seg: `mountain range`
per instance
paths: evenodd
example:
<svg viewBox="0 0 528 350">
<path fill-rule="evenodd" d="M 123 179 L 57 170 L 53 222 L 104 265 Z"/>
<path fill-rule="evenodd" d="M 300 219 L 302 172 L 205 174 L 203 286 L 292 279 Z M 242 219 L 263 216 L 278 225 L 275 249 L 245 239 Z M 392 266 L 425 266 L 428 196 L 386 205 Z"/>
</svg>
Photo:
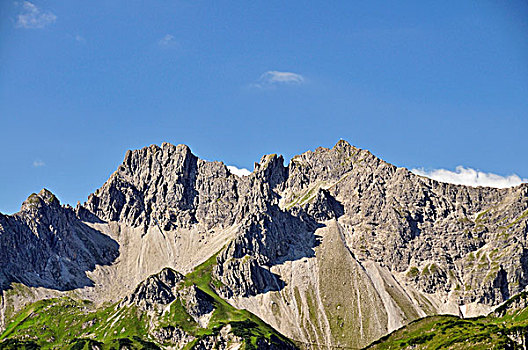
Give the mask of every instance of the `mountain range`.
<svg viewBox="0 0 528 350">
<path fill-rule="evenodd" d="M 187 146 L 164 143 L 126 152 L 124 161 L 103 185 L 75 208 L 62 203 L 46 188 L 29 196 L 17 214 L 0 216 L 0 348 L 143 349 L 326 349 L 450 347 L 513 348 L 526 346 L 528 330 L 525 288 L 528 284 L 528 183 L 505 189 L 466 186 L 441 183 L 388 163 L 342 140 L 330 149 L 320 147 L 292 158 L 286 166 L 282 156 L 265 154 L 249 176 L 236 176 L 222 162 L 199 160 Z"/>
</svg>

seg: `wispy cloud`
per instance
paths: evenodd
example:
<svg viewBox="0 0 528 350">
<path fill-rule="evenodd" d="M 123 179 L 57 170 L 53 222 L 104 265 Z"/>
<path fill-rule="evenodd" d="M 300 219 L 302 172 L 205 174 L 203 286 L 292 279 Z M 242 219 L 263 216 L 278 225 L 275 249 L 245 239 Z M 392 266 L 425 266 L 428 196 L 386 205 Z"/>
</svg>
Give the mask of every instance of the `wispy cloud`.
<svg viewBox="0 0 528 350">
<path fill-rule="evenodd" d="M 55 22 L 57 18 L 57 16 L 51 12 L 42 10 L 32 3 L 28 1 L 25 1 L 21 3 L 22 9 L 21 13 L 17 15 L 16 27 L 29 29 L 42 28 L 46 26 Z"/>
<path fill-rule="evenodd" d="M 78 42 L 80 43 L 84 43 L 86 41 L 85 38 L 80 35 L 76 34 L 78 35 L 75 35 L 74 39 Z"/>
<path fill-rule="evenodd" d="M 454 171 L 443 169 L 424 170 L 423 168 L 419 169 L 412 169 L 411 171 L 416 174 L 427 177 L 442 182 L 473 186 L 483 186 L 501 188 L 512 187 L 528 181 L 528 179 L 521 179 L 518 175 L 514 174 L 507 176 L 503 176 L 491 173 L 486 173 L 470 168 L 466 168 L 458 165 Z"/>
<path fill-rule="evenodd" d="M 247 176 L 251 174 L 251 170 L 250 172 L 249 170 L 244 168 L 240 168 L 240 169 L 234 166 L 227 166 L 227 167 L 232 174 L 242 177 L 243 176 Z"/>
<path fill-rule="evenodd" d="M 163 46 L 165 47 L 174 45 L 176 42 L 176 41 L 174 36 L 170 34 L 166 34 L 165 36 L 158 40 L 158 45 Z"/>
<path fill-rule="evenodd" d="M 45 162 L 44 162 L 41 160 L 37 160 L 33 161 L 33 167 L 42 167 L 46 165 Z"/>
<path fill-rule="evenodd" d="M 305 83 L 305 78 L 301 75 L 296 73 L 290 72 L 271 71 L 267 71 L 261 75 L 257 82 L 251 85 L 254 87 L 263 88 L 267 87 L 271 87 L 279 85 L 300 85 Z"/>
</svg>

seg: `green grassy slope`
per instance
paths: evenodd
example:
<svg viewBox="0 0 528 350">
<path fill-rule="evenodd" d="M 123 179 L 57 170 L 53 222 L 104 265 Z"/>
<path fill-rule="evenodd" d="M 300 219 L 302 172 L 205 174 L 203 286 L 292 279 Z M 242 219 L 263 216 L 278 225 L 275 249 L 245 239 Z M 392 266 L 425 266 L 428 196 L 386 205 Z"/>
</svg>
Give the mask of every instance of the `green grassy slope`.
<svg viewBox="0 0 528 350">
<path fill-rule="evenodd" d="M 522 293 L 513 297 L 487 317 L 462 319 L 456 316 L 442 315 L 428 317 L 417 320 L 402 328 L 382 338 L 370 345 L 365 349 L 404 349 L 408 348 L 417 349 L 523 349 L 522 342 L 528 340 L 528 293 Z"/>
<path fill-rule="evenodd" d="M 215 310 L 207 327 L 202 329 L 187 312 L 180 298 L 170 304 L 170 311 L 163 314 L 148 315 L 134 306 L 118 307 L 118 303 L 96 308 L 91 302 L 71 299 L 67 297 L 43 300 L 28 305 L 9 319 L 5 330 L 0 336 L 0 349 L 90 349 L 94 348 L 105 349 L 159 349 L 169 344 L 157 344 L 150 334 L 153 330 L 171 326 L 177 327 L 196 338 L 186 345 L 184 349 L 192 349 L 197 342 L 204 337 L 217 334 L 225 325 L 231 325 L 231 334 L 243 338 L 243 349 L 256 349 L 258 342 L 264 340 L 269 344 L 292 344 L 290 341 L 250 312 L 234 308 L 215 293 L 213 286 L 220 284 L 212 278 L 212 270 L 216 261 L 215 255 L 186 276 L 181 287 L 194 285 L 212 297 Z"/>
<path fill-rule="evenodd" d="M 8 321 L 6 329 L 0 337 L 0 349 L 20 348 L 21 344 L 25 344 L 26 348 L 64 349 L 62 348 L 83 349 L 88 343 L 108 345 L 108 349 L 113 349 L 113 345 L 130 342 L 134 345 L 146 342 L 141 339 L 146 338 L 148 321 L 147 316 L 143 314 L 135 307 L 117 308 L 117 304 L 109 305 L 96 309 L 89 301 L 79 301 L 65 297 L 61 298 L 42 300 L 27 306 Z M 153 343 L 148 346 L 134 346 L 138 348 L 148 348 L 157 349 Z"/>
</svg>

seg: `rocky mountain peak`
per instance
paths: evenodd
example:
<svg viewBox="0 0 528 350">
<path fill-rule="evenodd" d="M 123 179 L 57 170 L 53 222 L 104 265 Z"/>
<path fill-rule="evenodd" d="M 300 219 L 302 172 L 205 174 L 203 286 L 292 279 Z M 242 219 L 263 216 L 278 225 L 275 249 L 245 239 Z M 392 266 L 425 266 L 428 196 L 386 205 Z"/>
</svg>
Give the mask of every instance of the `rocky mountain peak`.
<svg viewBox="0 0 528 350">
<path fill-rule="evenodd" d="M 33 193 L 22 203 L 21 211 L 26 211 L 35 209 L 39 209 L 45 207 L 60 207 L 60 202 L 54 194 L 50 191 L 44 188 L 38 193 Z"/>
<path fill-rule="evenodd" d="M 355 148 L 355 147 L 351 145 L 348 141 L 341 139 L 334 145 L 333 149 L 346 149 Z"/>
<path fill-rule="evenodd" d="M 286 180 L 287 176 L 287 169 L 284 165 L 284 159 L 282 155 L 273 154 L 269 154 L 262 157 L 259 163 L 255 163 L 255 169 L 253 173 L 255 177 L 264 181 L 269 184 L 269 188 L 274 188 L 276 185 L 281 184 Z"/>
<path fill-rule="evenodd" d="M 183 226 L 188 226 L 197 221 L 194 217 L 194 208 L 196 204 L 196 193 L 195 188 L 199 169 L 206 164 L 213 164 L 198 159 L 185 144 L 175 146 L 165 142 L 161 146 L 153 145 L 134 151 L 128 151 L 123 162 L 117 170 L 103 186 L 87 199 L 84 207 L 104 221 L 123 221 L 134 227 L 142 227 L 146 231 L 148 227 L 157 223 L 168 229 L 174 225 Z M 216 164 L 212 175 L 226 177 L 230 174 L 225 166 Z M 179 217 L 170 217 L 169 208 L 178 211 Z"/>
<path fill-rule="evenodd" d="M 192 172 L 192 168 L 197 162 L 198 158 L 193 154 L 188 146 L 181 144 L 176 146 L 168 143 L 163 143 L 161 146 L 153 145 L 137 150 L 127 151 L 124 161 L 119 167 L 116 173 L 122 179 L 136 183 L 141 182 L 143 186 L 151 178 L 159 173 L 163 167 L 167 167 L 171 170 L 173 170 L 178 174 L 183 174 Z"/>
</svg>

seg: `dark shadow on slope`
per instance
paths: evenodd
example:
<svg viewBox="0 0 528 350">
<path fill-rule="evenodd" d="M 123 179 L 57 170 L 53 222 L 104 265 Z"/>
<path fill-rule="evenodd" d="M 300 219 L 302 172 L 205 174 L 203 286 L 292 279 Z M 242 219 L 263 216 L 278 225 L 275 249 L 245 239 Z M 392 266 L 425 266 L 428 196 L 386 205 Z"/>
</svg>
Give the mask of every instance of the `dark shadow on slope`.
<svg viewBox="0 0 528 350">
<path fill-rule="evenodd" d="M 320 190 L 312 201 L 302 207 L 294 207 L 290 210 L 282 210 L 276 205 L 270 206 L 266 212 L 254 214 L 246 220 L 247 226 L 243 228 L 243 233 L 230 243 L 227 248 L 218 259 L 217 275 L 224 277 L 223 281 L 227 283 L 226 297 L 255 295 L 272 291 L 282 290 L 286 284 L 278 275 L 270 271 L 272 266 L 315 256 L 315 248 L 321 244 L 322 238 L 314 233 L 319 229 L 325 227 L 323 222 L 332 219 L 336 219 L 344 214 L 344 206 L 324 190 Z"/>
<path fill-rule="evenodd" d="M 507 273 L 501 266 L 497 274 L 497 277 L 494 279 L 493 284 L 494 289 L 499 291 L 500 293 L 501 301 L 509 300 L 510 294 L 508 287 L 508 280 Z"/>
<path fill-rule="evenodd" d="M 522 277 L 519 282 L 519 291 L 522 291 L 528 284 L 528 249 L 524 248 L 522 248 L 522 253 L 520 259 L 522 270 Z M 527 224 L 525 231 L 526 229 L 526 235 L 528 235 L 528 226 Z"/>
<path fill-rule="evenodd" d="M 83 206 L 79 206 L 77 210 L 77 214 L 80 219 L 85 222 L 92 223 L 96 223 L 101 224 L 106 222 L 102 220 L 84 207 Z"/>
<path fill-rule="evenodd" d="M 86 272 L 94 270 L 97 265 L 111 265 L 119 255 L 119 244 L 111 238 L 92 228 L 80 220 L 70 208 L 58 207 L 39 214 L 38 219 L 25 214 L 18 214 L 8 217 L 0 217 L 2 231 L 0 235 L 0 275 L 1 281 L 0 292 L 11 288 L 12 283 L 20 283 L 29 287 L 43 287 L 55 290 L 65 291 L 94 285 L 93 281 L 87 276 Z"/>
<path fill-rule="evenodd" d="M 419 226 L 421 223 L 422 225 L 424 221 L 423 219 L 423 215 L 418 213 L 418 214 L 414 215 L 417 217 L 412 217 L 411 214 L 406 214 L 405 219 L 410 229 L 410 236 L 405 238 L 409 240 L 415 239 L 415 238 L 420 236 L 421 234 L 421 230 Z"/>
</svg>

